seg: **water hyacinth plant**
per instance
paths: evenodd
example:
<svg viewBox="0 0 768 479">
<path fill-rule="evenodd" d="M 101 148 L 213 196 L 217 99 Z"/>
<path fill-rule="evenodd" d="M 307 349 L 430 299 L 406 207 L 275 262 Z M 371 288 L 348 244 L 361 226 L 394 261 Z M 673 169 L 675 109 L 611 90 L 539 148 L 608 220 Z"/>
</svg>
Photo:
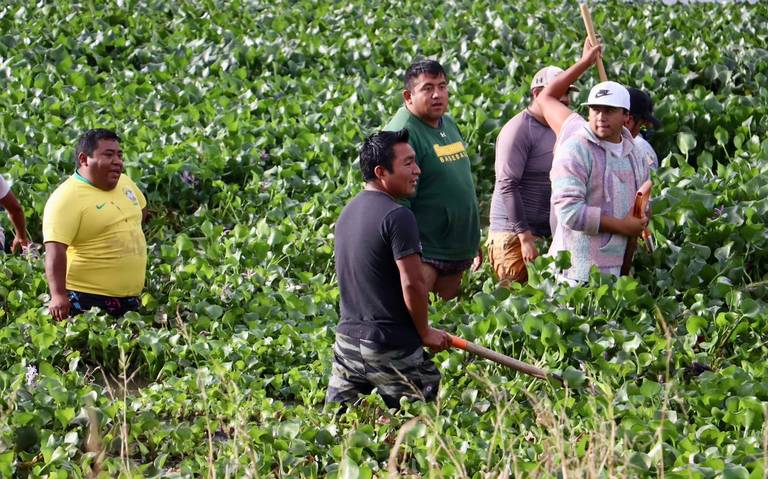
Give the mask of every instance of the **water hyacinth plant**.
<svg viewBox="0 0 768 479">
<path fill-rule="evenodd" d="M 594 274 L 582 288 L 555 283 L 552 270 L 569 262 L 566 256 L 536 258 L 528 284 L 499 289 L 488 265 L 466 277 L 460 302 L 434 299 L 429 309 L 433 323 L 479 344 L 565 376 L 567 387 L 527 377 L 452 349 L 434 356 L 443 378 L 435 403 L 403 403 L 400 411 L 389 410 L 374 393 L 343 413 L 324 406 L 339 299 L 333 263 L 334 224 L 342 208 L 363 186 L 355 160 L 361 139 L 381 126 L 401 104 L 401 75 L 414 56 L 436 58 L 445 65 L 450 81 L 450 110 L 465 137 L 482 210 L 487 213 L 493 186 L 494 143 L 501 125 L 527 105 L 531 75 L 546 63 L 568 66 L 579 54 L 584 34 L 577 4 L 565 2 L 492 2 L 485 0 L 422 4 L 411 2 L 165 2 L 133 0 L 100 6 L 87 2 L 9 0 L 0 8 L 0 169 L 25 207 L 31 239 L 40 244 L 42 211 L 49 195 L 72 171 L 72 142 L 82 130 L 97 126 L 114 127 L 124 140 L 126 171 L 146 193 L 151 215 L 146 228 L 149 262 L 141 310 L 116 320 L 95 310 L 61 323 L 47 315 L 48 291 L 40 256 L 4 256 L 0 262 L 0 477 L 474 477 L 595 477 L 760 478 L 768 472 L 768 375 L 767 371 L 768 187 L 768 55 L 765 49 L 766 3 L 690 4 L 603 2 L 593 5 L 593 19 L 605 42 L 605 62 L 609 78 L 651 91 L 662 125 L 650 140 L 662 159 L 654 179 L 652 228 L 658 248 L 635 256 L 634 276 L 615 279 Z M 589 73 L 573 102 L 580 105 L 597 76 Z"/>
</svg>

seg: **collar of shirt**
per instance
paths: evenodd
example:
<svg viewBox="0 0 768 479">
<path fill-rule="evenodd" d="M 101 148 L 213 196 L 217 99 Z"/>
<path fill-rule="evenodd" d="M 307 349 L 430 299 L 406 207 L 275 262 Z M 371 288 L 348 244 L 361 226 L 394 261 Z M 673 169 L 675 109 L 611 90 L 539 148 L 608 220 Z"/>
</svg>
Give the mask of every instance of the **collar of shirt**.
<svg viewBox="0 0 768 479">
<path fill-rule="evenodd" d="M 88 179 L 79 174 L 79 170 L 78 172 L 77 169 L 73 175 L 74 178 L 87 184 L 95 187 L 94 183 L 92 182 Z"/>
</svg>

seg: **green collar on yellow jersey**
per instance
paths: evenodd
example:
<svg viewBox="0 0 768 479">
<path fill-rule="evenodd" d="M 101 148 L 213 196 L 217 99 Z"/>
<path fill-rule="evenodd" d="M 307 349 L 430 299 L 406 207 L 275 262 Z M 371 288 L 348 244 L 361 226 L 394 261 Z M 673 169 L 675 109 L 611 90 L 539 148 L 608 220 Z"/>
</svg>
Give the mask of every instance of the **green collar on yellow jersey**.
<svg viewBox="0 0 768 479">
<path fill-rule="evenodd" d="M 93 182 L 79 174 L 79 171 L 76 170 L 73 176 L 76 179 L 90 185 L 91 186 L 95 186 Z"/>
</svg>

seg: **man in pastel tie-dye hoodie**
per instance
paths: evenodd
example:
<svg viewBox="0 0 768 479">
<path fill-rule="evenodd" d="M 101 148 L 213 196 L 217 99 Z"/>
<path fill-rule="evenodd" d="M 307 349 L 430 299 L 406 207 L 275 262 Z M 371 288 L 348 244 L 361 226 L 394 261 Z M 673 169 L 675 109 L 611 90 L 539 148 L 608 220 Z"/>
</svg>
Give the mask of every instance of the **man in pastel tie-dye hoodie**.
<svg viewBox="0 0 768 479">
<path fill-rule="evenodd" d="M 562 271 L 561 277 L 571 282 L 588 282 L 590 269 L 595 265 L 602 273 L 619 275 L 628 239 L 641 233 L 648 221 L 647 217 L 637 218 L 632 216 L 632 207 L 637 189 L 649 178 L 649 167 L 637 150 L 631 135 L 624 125 L 630 110 L 630 98 L 626 88 L 615 82 L 602 82 L 592 88 L 588 98 L 589 116 L 587 121 L 558 100 L 589 67 L 595 63 L 601 51 L 601 46 L 593 47 L 587 42 L 581 59 L 549 84 L 536 99 L 549 125 L 557 135 L 551 174 L 552 191 L 550 223 L 554 233 L 549 255 L 555 255 L 561 251 L 569 251 L 571 255 L 571 267 Z"/>
</svg>

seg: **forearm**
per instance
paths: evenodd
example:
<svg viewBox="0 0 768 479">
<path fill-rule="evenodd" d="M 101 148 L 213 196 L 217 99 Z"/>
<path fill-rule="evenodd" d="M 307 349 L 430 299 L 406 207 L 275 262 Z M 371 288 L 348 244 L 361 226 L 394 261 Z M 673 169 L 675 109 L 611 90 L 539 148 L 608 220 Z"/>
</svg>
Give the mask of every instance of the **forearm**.
<svg viewBox="0 0 768 479">
<path fill-rule="evenodd" d="M 561 104 L 560 98 L 568 93 L 569 89 L 578 79 L 591 65 L 590 61 L 582 58 L 564 72 L 557 75 L 541 92 L 534 101 L 535 109 L 543 115 L 547 123 L 557 136 L 559 137 L 562 126 L 568 118 L 573 112 L 568 106 Z"/>
<path fill-rule="evenodd" d="M 7 195 L 0 199 L 0 206 L 6 209 L 8 215 L 15 229 L 15 236 L 19 239 L 26 240 L 27 236 L 26 227 L 23 209 L 13 193 L 9 191 Z"/>
<path fill-rule="evenodd" d="M 414 323 L 415 328 L 420 336 L 424 337 L 429 328 L 428 317 L 428 292 L 423 284 L 414 283 L 403 284 L 403 294 L 406 307 Z"/>
<path fill-rule="evenodd" d="M 617 218 L 607 215 L 601 215 L 600 220 L 600 226 L 599 231 L 603 232 L 628 236 L 627 232 L 626 232 L 624 227 L 624 223 L 622 219 Z"/>
<path fill-rule="evenodd" d="M 16 238 L 23 240 L 27 240 L 27 234 L 24 214 L 21 208 L 8 209 L 8 215 L 13 225 L 15 230 L 15 234 Z"/>
<path fill-rule="evenodd" d="M 45 265 L 46 275 L 49 285 L 50 292 L 52 296 L 66 294 L 66 272 L 67 262 L 66 253 L 56 252 L 53 253 L 47 252 L 45 260 Z"/>
<path fill-rule="evenodd" d="M 573 84 L 594 64 L 589 59 L 581 58 L 564 72 L 557 75 L 544 89 L 540 95 L 557 100 L 567 93 L 572 84 Z"/>
</svg>

